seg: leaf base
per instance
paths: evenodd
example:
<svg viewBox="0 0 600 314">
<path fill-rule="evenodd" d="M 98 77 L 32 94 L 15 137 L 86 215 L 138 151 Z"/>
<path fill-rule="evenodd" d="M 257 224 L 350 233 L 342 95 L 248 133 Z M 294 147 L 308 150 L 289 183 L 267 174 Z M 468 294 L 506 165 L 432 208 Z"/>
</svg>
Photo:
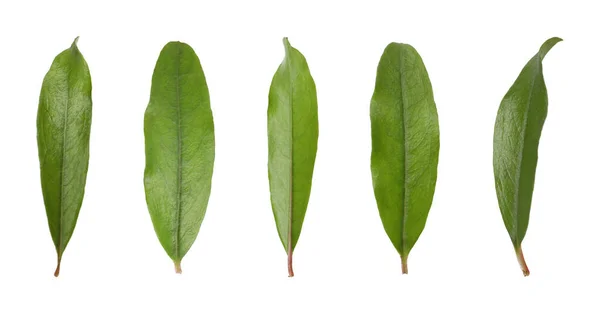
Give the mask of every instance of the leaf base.
<svg viewBox="0 0 600 314">
<path fill-rule="evenodd" d="M 174 262 L 175 272 L 178 274 L 182 274 L 181 262 L 180 261 L 176 261 Z"/>
<path fill-rule="evenodd" d="M 515 249 L 517 257 L 519 263 L 524 276 L 526 277 L 530 275 L 530 272 L 526 263 L 521 247 L 519 247 Z"/>
</svg>

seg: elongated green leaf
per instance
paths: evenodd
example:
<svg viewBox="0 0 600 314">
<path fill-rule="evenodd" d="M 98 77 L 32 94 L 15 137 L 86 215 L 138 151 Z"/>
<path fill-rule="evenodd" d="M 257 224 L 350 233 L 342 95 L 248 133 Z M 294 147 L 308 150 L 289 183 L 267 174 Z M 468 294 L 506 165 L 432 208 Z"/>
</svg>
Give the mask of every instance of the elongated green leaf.
<svg viewBox="0 0 600 314">
<path fill-rule="evenodd" d="M 374 190 L 381 219 L 386 232 L 401 257 L 403 274 L 408 272 L 407 265 L 408 254 L 415 244 L 424 228 L 432 202 L 436 183 L 439 148 L 439 133 L 438 118 L 431 85 L 428 74 L 420 56 L 412 46 L 405 44 L 391 43 L 385 49 L 378 66 L 375 90 L 371 102 L 371 118 L 372 144 L 371 167 Z"/>
<path fill-rule="evenodd" d="M 542 70 L 542 60 L 549 50 L 562 39 L 556 37 L 547 40 L 523 69 L 514 83 L 504 97 L 499 108 L 496 121 L 494 135 L 494 170 L 496 191 L 499 205 L 505 225 L 513 244 L 524 275 L 528 277 L 529 271 L 522 253 L 521 244 L 527 230 L 530 213 L 538 154 L 538 147 L 542 129 L 547 114 L 548 98 Z"/>
<path fill-rule="evenodd" d="M 288 40 L 284 37 L 285 58 L 274 75 L 269 92 L 268 125 L 269 161 L 268 162 L 271 202 L 279 236 L 288 255 L 288 270 L 290 278 L 294 275 L 292 265 L 292 255 L 299 237 L 308 204 L 310 194 L 314 164 L 317 150 L 318 130 L 318 121 L 316 89 L 305 58 L 300 52 L 291 46 Z"/>
<path fill-rule="evenodd" d="M 205 214 L 210 194 L 215 152 L 214 127 L 208 89 L 203 71 L 199 60 L 193 49 L 189 45 L 179 42 L 170 42 L 162 49 L 153 74 L 150 101 L 146 110 L 144 123 L 146 158 L 146 164 L 144 180 L 147 204 L 158 239 L 169 256 L 174 261 L 176 272 L 181 273 L 181 261 L 196 239 Z"/>
<path fill-rule="evenodd" d="M 91 79 L 87 63 L 78 48 L 76 38 L 70 48 L 63 51 L 55 58 L 43 82 L 39 102 L 37 121 L 37 136 L 41 175 L 41 182 L 44 201 L 50 230 L 57 254 L 57 267 L 54 275 L 59 276 L 61 259 L 74 230 L 82 203 L 84 195 L 89 157 L 89 142 L 92 114 Z"/>
</svg>

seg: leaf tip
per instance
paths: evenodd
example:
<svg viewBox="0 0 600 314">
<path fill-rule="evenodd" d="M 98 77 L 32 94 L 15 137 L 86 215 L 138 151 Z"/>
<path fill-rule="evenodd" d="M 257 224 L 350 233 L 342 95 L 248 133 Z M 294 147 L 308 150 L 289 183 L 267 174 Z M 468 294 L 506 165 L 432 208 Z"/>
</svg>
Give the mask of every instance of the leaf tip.
<svg viewBox="0 0 600 314">
<path fill-rule="evenodd" d="M 284 47 L 286 55 L 286 56 L 290 54 L 293 48 L 290 43 L 288 39 L 288 37 L 284 37 L 283 40 Z"/>
<path fill-rule="evenodd" d="M 79 37 L 78 35 L 74 40 L 71 46 L 72 47 L 76 47 L 78 43 Z"/>
<path fill-rule="evenodd" d="M 175 261 L 174 264 L 176 274 L 182 274 L 181 261 Z"/>
<path fill-rule="evenodd" d="M 543 59 L 553 46 L 562 41 L 563 41 L 563 39 L 558 37 L 552 37 L 544 42 L 540 48 L 539 53 L 540 58 Z"/>
</svg>

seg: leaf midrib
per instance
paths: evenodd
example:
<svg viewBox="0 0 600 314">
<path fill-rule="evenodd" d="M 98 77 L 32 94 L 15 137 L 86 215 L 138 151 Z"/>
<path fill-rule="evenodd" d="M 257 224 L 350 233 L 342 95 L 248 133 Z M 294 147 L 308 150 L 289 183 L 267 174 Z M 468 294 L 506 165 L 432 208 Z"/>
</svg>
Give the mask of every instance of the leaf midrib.
<svg viewBox="0 0 600 314">
<path fill-rule="evenodd" d="M 60 196 L 60 206 L 59 225 L 58 248 L 58 254 L 60 260 L 62 254 L 63 248 L 63 232 L 64 210 L 65 189 L 64 185 L 66 174 L 65 164 L 66 156 L 67 139 L 68 119 L 68 111 L 70 103 L 71 95 L 71 86 L 70 82 L 71 76 L 72 71 L 69 71 L 67 78 L 67 88 L 66 86 L 67 99 L 64 106 L 63 138 L 62 145 L 61 168 L 61 180 L 60 185 L 61 189 Z M 72 66 L 72 61 L 69 57 L 69 68 L 73 67 Z"/>
<path fill-rule="evenodd" d="M 293 124 L 293 101 L 294 91 L 292 75 L 291 56 L 291 47 L 286 47 L 286 64 L 288 68 L 288 77 L 290 86 L 289 93 L 289 107 L 290 111 L 289 115 L 290 119 L 290 170 L 289 194 L 290 202 L 289 206 L 288 229 L 288 256 L 292 254 L 293 250 L 293 185 Z"/>
<path fill-rule="evenodd" d="M 526 107 L 525 116 L 521 133 L 520 135 L 522 144 L 517 159 L 517 168 L 514 205 L 513 206 L 514 213 L 513 218 L 516 245 L 520 245 L 519 232 L 519 224 L 518 226 L 519 218 L 519 210 L 520 188 L 521 179 L 523 167 L 522 168 L 522 163 L 524 152 L 526 145 L 525 140 L 529 124 L 529 118 L 534 87 L 536 82 L 538 78 L 538 68 L 541 63 L 541 59 L 536 62 L 536 68 L 531 81 Z M 535 58 L 540 58 L 537 54 Z"/>
<path fill-rule="evenodd" d="M 177 184 L 176 209 L 177 213 L 176 226 L 175 249 L 174 255 L 176 260 L 180 260 L 180 246 L 181 218 L 182 188 L 181 190 L 182 182 L 182 165 L 183 161 L 182 154 L 182 140 L 181 119 L 181 115 L 180 86 L 179 88 L 180 82 L 181 50 L 180 43 L 175 44 L 177 48 L 176 67 L 176 94 L 177 124 L 177 156 L 178 160 L 177 167 Z"/>
<path fill-rule="evenodd" d="M 408 203 L 406 199 L 408 194 L 407 191 L 408 167 L 407 168 L 408 158 L 407 139 L 406 128 L 407 118 L 406 120 L 407 113 L 406 108 L 407 100 L 405 91 L 406 89 L 406 82 L 402 73 L 404 68 L 403 55 L 402 49 L 400 53 L 399 64 L 399 78 L 401 87 L 401 91 L 402 111 L 403 115 L 401 127 L 403 135 L 404 164 L 404 178 L 402 201 L 402 207 L 403 211 L 401 225 L 402 226 L 401 243 L 400 243 L 402 250 L 401 255 L 406 254 L 406 223 L 408 217 L 407 204 Z"/>
</svg>

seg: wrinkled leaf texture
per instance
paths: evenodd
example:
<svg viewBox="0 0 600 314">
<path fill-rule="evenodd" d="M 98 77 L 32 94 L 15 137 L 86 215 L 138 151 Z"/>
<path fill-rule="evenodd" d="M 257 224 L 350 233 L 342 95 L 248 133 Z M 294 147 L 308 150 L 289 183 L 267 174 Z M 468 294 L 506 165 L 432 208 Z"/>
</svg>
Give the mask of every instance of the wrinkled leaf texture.
<svg viewBox="0 0 600 314">
<path fill-rule="evenodd" d="M 291 278 L 294 274 L 292 264 L 292 254 L 299 238 L 310 196 L 313 172 L 317 149 L 318 132 L 318 114 L 316 88 L 304 56 L 297 50 L 291 46 L 287 38 L 284 38 L 285 58 L 274 75 L 269 92 L 268 121 L 268 143 L 269 155 L 268 168 L 272 207 L 280 239 L 288 255 L 288 273 Z"/>
<path fill-rule="evenodd" d="M 92 113 L 92 103 L 91 94 L 92 90 L 91 79 L 87 63 L 77 47 L 77 37 L 71 46 L 56 56 L 43 81 L 39 102 L 37 121 L 37 136 L 43 197 L 50 231 L 57 253 L 57 266 L 54 275 L 59 275 L 62 256 L 73 234 L 84 196 L 89 157 L 89 143 Z"/>
<path fill-rule="evenodd" d="M 515 250 L 524 275 L 529 276 L 529 270 L 525 262 L 521 247 L 528 226 L 533 193 L 538 154 L 538 147 L 542 129 L 547 115 L 548 99 L 542 68 L 542 61 L 550 49 L 562 39 L 555 37 L 547 40 L 525 66 L 514 83 L 504 97 L 498 110 L 494 133 L 494 149 L 493 160 L 496 191 L 499 205 L 505 226 L 509 234 Z"/>
<path fill-rule="evenodd" d="M 436 183 L 439 148 L 439 131 L 437 109 L 434 101 L 432 88 L 428 74 L 420 56 L 414 48 L 408 44 L 390 43 L 385 49 L 378 65 L 375 89 L 371 102 L 371 127 L 372 145 L 371 166 L 373 186 L 379 212 L 385 231 L 401 257 L 403 274 L 408 272 L 407 261 L 409 253 L 423 231 L 432 202 Z"/>
<path fill-rule="evenodd" d="M 170 258 L 174 261 L 176 272 L 181 274 L 181 261 L 196 239 L 207 208 L 210 194 L 215 152 L 214 125 L 207 84 L 198 56 L 189 45 L 179 42 L 170 42 L 162 49 L 154 70 L 150 100 L 145 113 L 144 124 L 146 159 L 146 165 L 144 177 L 146 200 L 157 237 Z"/>
</svg>

